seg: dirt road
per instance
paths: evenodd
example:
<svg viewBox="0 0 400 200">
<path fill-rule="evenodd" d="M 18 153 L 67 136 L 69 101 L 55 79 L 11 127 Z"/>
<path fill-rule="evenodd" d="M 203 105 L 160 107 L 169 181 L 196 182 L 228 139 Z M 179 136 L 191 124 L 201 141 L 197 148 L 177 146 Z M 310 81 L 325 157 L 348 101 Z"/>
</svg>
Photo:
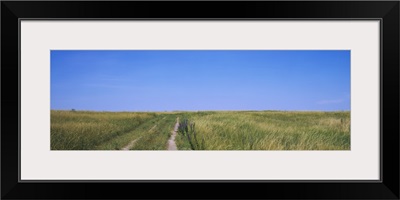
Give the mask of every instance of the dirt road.
<svg viewBox="0 0 400 200">
<path fill-rule="evenodd" d="M 178 130 L 179 124 L 179 118 L 177 118 L 177 121 L 175 125 L 174 130 L 170 133 L 172 133 L 170 139 L 168 141 L 168 150 L 178 150 L 175 142 L 175 138 Z"/>
</svg>

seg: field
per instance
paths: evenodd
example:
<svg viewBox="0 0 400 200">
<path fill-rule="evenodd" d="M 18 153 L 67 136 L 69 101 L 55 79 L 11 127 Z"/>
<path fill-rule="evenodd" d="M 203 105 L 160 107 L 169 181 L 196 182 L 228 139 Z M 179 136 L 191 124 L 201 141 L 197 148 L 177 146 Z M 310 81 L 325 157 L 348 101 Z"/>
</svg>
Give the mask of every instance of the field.
<svg viewBox="0 0 400 200">
<path fill-rule="evenodd" d="M 51 150 L 167 150 L 169 139 L 178 120 L 180 127 L 174 140 L 178 150 L 350 150 L 350 112 L 300 112 L 278 111 L 215 111 L 193 112 L 100 112 L 78 111 L 61 111 L 51 110 Z"/>
</svg>

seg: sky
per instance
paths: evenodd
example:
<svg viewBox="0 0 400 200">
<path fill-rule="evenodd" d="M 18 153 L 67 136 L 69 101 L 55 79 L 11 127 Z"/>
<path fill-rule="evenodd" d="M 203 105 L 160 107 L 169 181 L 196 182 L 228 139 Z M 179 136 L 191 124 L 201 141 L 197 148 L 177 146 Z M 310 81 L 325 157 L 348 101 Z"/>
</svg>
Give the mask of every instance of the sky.
<svg viewBox="0 0 400 200">
<path fill-rule="evenodd" d="M 51 109 L 56 110 L 131 111 L 185 111 L 220 110 L 286 110 L 309 111 L 333 111 L 350 110 L 350 50 L 344 50 L 169 50 L 51 50 Z"/>
</svg>

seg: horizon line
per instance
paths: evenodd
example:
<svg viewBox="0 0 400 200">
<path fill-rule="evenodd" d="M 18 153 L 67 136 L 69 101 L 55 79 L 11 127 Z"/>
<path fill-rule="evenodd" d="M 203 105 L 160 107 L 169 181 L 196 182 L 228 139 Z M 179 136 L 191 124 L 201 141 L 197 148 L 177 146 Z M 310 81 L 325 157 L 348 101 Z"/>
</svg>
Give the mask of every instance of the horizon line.
<svg viewBox="0 0 400 200">
<path fill-rule="evenodd" d="M 247 112 L 256 112 L 269 111 L 278 112 L 276 111 L 285 112 L 349 112 L 352 110 L 175 110 L 155 111 L 119 111 L 99 110 L 87 110 L 67 109 L 49 109 L 52 111 L 74 111 L 79 112 L 77 111 L 90 112 Z"/>
</svg>

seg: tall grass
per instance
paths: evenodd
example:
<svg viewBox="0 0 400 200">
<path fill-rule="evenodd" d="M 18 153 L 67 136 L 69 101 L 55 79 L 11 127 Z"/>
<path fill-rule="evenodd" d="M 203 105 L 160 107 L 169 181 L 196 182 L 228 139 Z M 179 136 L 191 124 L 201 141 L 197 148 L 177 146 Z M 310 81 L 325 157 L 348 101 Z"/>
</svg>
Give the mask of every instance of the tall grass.
<svg viewBox="0 0 400 200">
<path fill-rule="evenodd" d="M 110 112 L 95 112 L 73 111 L 57 111 L 51 110 L 51 150 L 90 150 L 97 149 L 97 146 L 109 141 L 112 139 L 130 132 L 149 120 L 158 116 L 154 113 L 129 113 L 122 112 L 118 113 Z"/>
<path fill-rule="evenodd" d="M 266 112 L 211 112 L 185 113 L 185 117 L 189 118 L 196 123 L 196 134 L 206 140 L 206 150 L 350 150 L 350 112 Z M 177 144 L 179 149 L 191 149 L 188 141 L 180 135 L 177 138 Z"/>
<path fill-rule="evenodd" d="M 144 142 L 140 139 L 142 139 L 144 135 L 148 134 L 154 130 L 159 122 L 163 119 L 162 115 L 156 115 L 158 116 L 149 119 L 142 123 L 134 129 L 124 134 L 115 137 L 110 140 L 105 142 L 100 145 L 97 146 L 96 149 L 101 150 L 118 150 L 127 147 L 133 141 L 135 141 L 134 145 L 136 145 L 139 143 Z"/>
<path fill-rule="evenodd" d="M 198 112 L 174 112 L 170 113 L 162 112 L 155 113 L 139 112 L 95 112 L 73 111 L 57 111 L 51 110 L 51 150 L 115 150 L 120 149 L 134 141 L 136 141 L 130 150 L 166 150 L 168 140 L 174 127 L 176 118 L 185 119 L 180 121 L 179 133 L 176 137 L 176 143 L 179 150 L 350 150 L 350 112 L 291 112 L 269 111 L 220 111 Z"/>
<path fill-rule="evenodd" d="M 186 140 L 189 144 L 191 149 L 194 150 L 202 150 L 206 149 L 204 137 L 200 139 L 199 140 L 196 133 L 195 124 L 194 122 L 191 122 L 187 119 L 183 119 L 179 124 L 178 130 L 179 134 L 181 134 L 182 137 L 188 139 Z"/>
</svg>

